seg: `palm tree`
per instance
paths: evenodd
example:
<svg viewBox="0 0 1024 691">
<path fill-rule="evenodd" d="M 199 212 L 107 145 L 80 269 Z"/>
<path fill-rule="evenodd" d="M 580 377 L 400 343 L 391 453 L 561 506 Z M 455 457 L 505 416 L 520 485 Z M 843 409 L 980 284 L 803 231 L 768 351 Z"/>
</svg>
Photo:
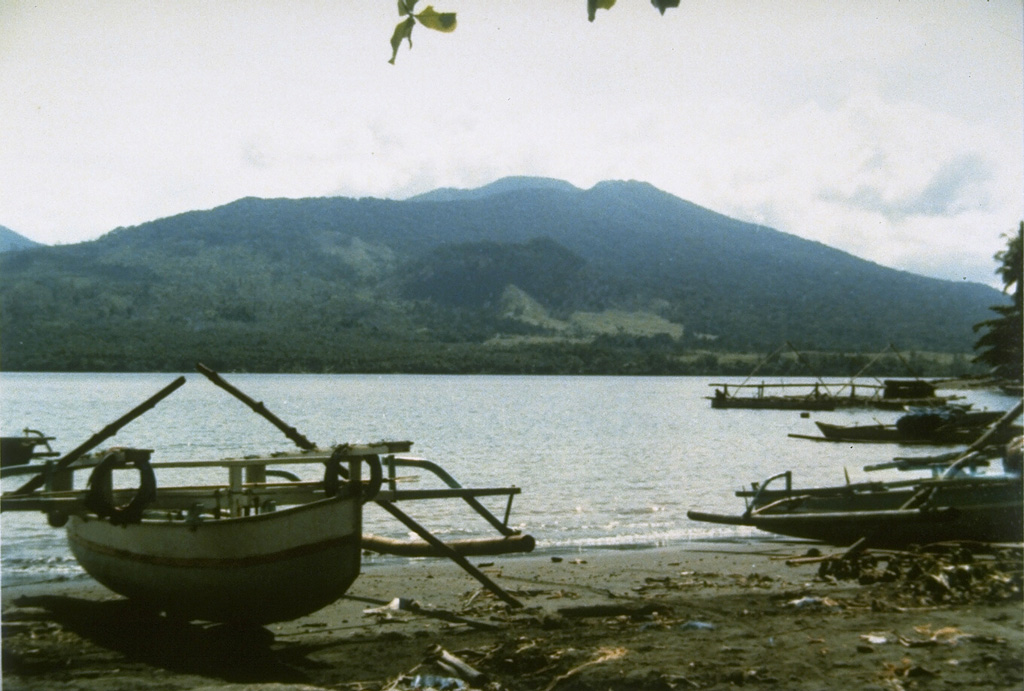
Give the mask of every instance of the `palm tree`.
<svg viewBox="0 0 1024 691">
<path fill-rule="evenodd" d="M 1022 379 L 1024 327 L 1022 323 L 1022 284 L 1024 269 L 1022 258 L 1022 237 L 1024 233 L 1024 220 L 1015 234 L 1004 234 L 1008 239 L 1007 247 L 993 255 L 1000 264 L 996 271 L 1004 283 L 1004 294 L 1013 289 L 1011 304 L 990 307 L 1000 316 L 975 324 L 973 331 L 986 330 L 973 347 L 978 352 L 973 361 L 992 366 L 992 374 L 999 378 L 1019 383 Z"/>
</svg>

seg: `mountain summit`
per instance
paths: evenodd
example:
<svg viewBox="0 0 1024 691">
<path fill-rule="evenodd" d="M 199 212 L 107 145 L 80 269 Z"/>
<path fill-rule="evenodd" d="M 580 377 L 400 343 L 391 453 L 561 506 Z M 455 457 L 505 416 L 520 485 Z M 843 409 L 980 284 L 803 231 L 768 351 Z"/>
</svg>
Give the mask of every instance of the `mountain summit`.
<svg viewBox="0 0 1024 691">
<path fill-rule="evenodd" d="M 485 198 L 490 196 L 512 192 L 543 190 L 576 191 L 581 191 L 568 182 L 552 178 L 519 176 L 512 176 L 503 178 L 478 188 L 469 189 L 441 188 L 409 198 L 407 201 L 451 202 Z"/>
</svg>

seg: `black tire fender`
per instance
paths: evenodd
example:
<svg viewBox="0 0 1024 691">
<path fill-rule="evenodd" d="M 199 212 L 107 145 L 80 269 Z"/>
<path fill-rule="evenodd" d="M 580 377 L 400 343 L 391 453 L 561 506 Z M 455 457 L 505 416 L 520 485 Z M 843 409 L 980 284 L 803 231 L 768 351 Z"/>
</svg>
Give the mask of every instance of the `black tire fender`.
<svg viewBox="0 0 1024 691">
<path fill-rule="evenodd" d="M 358 491 L 362 504 L 370 501 L 378 494 L 383 482 L 383 470 L 378 456 L 374 455 L 357 457 L 368 467 L 370 474 L 368 482 L 357 490 L 349 487 L 348 492 Z M 329 460 L 325 462 L 324 490 L 327 497 L 336 497 L 341 489 L 341 480 L 348 480 L 348 470 L 342 466 L 340 451 L 343 447 L 339 447 Z"/>
<path fill-rule="evenodd" d="M 157 488 L 155 474 L 149 462 L 150 451 L 141 449 L 113 449 L 104 455 L 91 473 L 88 483 L 88 489 L 85 499 L 85 506 L 99 517 L 108 519 L 112 525 L 127 525 L 141 523 L 143 511 L 155 501 Z M 112 491 L 112 471 L 116 468 L 121 468 L 131 464 L 138 470 L 140 477 L 140 485 L 130 501 L 122 506 L 114 505 L 110 499 Z"/>
</svg>

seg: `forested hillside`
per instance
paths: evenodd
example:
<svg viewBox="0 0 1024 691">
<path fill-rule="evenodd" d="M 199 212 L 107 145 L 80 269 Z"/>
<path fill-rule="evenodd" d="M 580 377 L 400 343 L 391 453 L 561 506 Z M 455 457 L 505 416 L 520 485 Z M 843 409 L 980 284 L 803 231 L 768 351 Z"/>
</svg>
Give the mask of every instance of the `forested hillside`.
<svg viewBox="0 0 1024 691">
<path fill-rule="evenodd" d="M 936 280 L 888 269 L 814 242 L 731 219 L 637 182 L 607 182 L 585 191 L 554 179 L 510 178 L 476 190 L 440 190 L 405 201 L 335 198 L 291 200 L 246 198 L 208 211 L 194 211 L 109 233 L 94 242 L 0 253 L 0 367 L 6 370 L 187 370 L 196 359 L 222 369 L 258 371 L 694 373 L 748 368 L 750 362 L 728 358 L 731 352 L 766 352 L 789 340 L 805 351 L 827 351 L 820 364 L 831 371 L 855 367 L 861 358 L 839 359 L 838 352 L 875 353 L 892 343 L 905 352 L 970 354 L 974 325 L 1006 297 L 990 287 Z"/>
</svg>

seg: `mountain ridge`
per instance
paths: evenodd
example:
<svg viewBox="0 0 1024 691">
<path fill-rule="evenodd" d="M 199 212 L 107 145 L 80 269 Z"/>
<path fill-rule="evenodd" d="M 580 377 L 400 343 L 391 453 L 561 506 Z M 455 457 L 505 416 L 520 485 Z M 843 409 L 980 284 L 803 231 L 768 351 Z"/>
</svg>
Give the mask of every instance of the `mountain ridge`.
<svg viewBox="0 0 1024 691">
<path fill-rule="evenodd" d="M 0 253 L 43 246 L 41 243 L 32 240 L 4 226 L 0 225 Z"/>
<path fill-rule="evenodd" d="M 229 366 L 250 369 L 448 371 L 436 362 L 458 349 L 466 371 L 535 371 L 542 360 L 587 370 L 600 357 L 602 371 L 615 370 L 630 349 L 659 346 L 659 369 L 669 368 L 698 346 L 726 351 L 769 351 L 788 339 L 810 349 L 878 352 L 890 342 L 907 349 L 969 354 L 975 324 L 1006 297 L 988 286 L 950 282 L 887 268 L 813 241 L 725 216 L 638 181 L 604 181 L 585 191 L 558 179 L 504 178 L 476 190 L 440 190 L 403 201 L 369 198 L 241 199 L 204 211 L 190 211 L 127 228 L 116 228 L 94 241 L 0 255 L 0 327 L 5 335 L 2 368 L 55 367 L 163 367 L 188 357 L 152 343 L 161 333 L 186 350 L 214 349 L 235 354 Z M 135 334 L 141 345 L 112 343 L 118 330 Z M 345 343 L 352 357 L 332 353 L 331 342 Z M 70 342 L 85 352 L 60 355 Z"/>
</svg>

